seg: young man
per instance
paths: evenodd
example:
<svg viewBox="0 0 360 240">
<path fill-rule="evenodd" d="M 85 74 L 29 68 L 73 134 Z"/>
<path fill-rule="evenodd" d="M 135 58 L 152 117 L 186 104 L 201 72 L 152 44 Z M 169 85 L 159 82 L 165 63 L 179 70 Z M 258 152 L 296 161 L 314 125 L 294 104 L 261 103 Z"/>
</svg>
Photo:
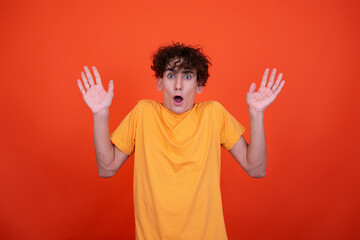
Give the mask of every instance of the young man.
<svg viewBox="0 0 360 240">
<path fill-rule="evenodd" d="M 136 239 L 227 239 L 223 215 L 220 188 L 220 164 L 221 146 L 228 150 L 251 177 L 264 177 L 266 169 L 266 148 L 263 119 L 265 110 L 275 99 L 284 85 L 281 72 L 275 81 L 275 68 L 267 82 L 269 69 L 266 69 L 259 89 L 255 92 L 256 86 L 253 82 L 247 95 L 247 101 L 250 120 L 250 144 L 241 136 L 246 129 L 217 101 L 194 103 L 195 93 L 201 93 L 209 76 L 208 71 L 210 62 L 201 49 L 176 43 L 159 49 L 154 55 L 152 68 L 157 79 L 157 87 L 163 94 L 163 103 L 142 99 L 125 118 L 110 137 L 108 124 L 109 110 L 113 96 L 113 81 L 109 82 L 108 92 L 104 91 L 98 71 L 93 67 L 96 83 L 87 67 L 83 67 L 85 71 L 81 73 L 85 89 L 79 79 L 78 84 L 85 101 L 93 113 L 95 146 L 98 173 L 102 177 L 112 177 L 130 155 L 135 152 L 134 169 L 134 198 L 136 233 Z"/>
</svg>

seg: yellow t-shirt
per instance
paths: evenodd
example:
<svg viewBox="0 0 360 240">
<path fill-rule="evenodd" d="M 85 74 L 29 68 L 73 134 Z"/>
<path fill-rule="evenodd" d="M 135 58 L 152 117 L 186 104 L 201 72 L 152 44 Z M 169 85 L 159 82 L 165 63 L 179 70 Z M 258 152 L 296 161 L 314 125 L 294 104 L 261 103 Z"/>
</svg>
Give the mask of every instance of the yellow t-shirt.
<svg viewBox="0 0 360 240">
<path fill-rule="evenodd" d="M 148 100 L 141 100 L 111 135 L 112 142 L 125 154 L 130 155 L 135 151 L 134 170 L 134 202 L 136 234 L 136 239 L 157 240 L 195 240 L 205 239 L 210 240 L 222 240 L 227 238 L 223 214 L 220 187 L 221 146 L 228 150 L 236 143 L 245 129 L 220 103 L 214 101 L 195 103 L 192 109 L 182 114 L 176 114 L 165 108 L 163 104 Z"/>
</svg>

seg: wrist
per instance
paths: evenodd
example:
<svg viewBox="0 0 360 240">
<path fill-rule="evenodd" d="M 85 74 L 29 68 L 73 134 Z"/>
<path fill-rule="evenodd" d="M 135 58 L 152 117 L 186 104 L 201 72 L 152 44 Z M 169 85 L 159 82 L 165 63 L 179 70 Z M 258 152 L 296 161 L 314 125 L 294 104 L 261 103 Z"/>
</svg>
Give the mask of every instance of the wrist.
<svg viewBox="0 0 360 240">
<path fill-rule="evenodd" d="M 93 112 L 93 117 L 96 118 L 103 117 L 107 117 L 109 114 L 109 108 L 105 108 L 101 110 L 96 112 Z"/>
<path fill-rule="evenodd" d="M 252 108 L 248 108 L 248 110 L 250 118 L 259 118 L 259 117 L 263 118 L 264 114 L 264 111 L 262 110 L 260 110 Z"/>
</svg>

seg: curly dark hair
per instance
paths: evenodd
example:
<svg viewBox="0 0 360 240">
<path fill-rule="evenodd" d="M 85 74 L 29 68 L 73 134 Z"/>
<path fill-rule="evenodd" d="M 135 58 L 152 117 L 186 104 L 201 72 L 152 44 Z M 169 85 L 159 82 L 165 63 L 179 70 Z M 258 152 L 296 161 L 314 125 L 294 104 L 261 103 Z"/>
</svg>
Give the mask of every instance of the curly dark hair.
<svg viewBox="0 0 360 240">
<path fill-rule="evenodd" d="M 155 72 L 155 77 L 159 77 L 162 78 L 165 71 L 171 61 L 178 58 L 179 60 L 174 64 L 181 69 L 187 69 L 196 70 L 197 76 L 197 81 L 199 86 L 205 86 L 208 79 L 210 75 L 208 70 L 211 65 L 210 59 L 208 56 L 204 55 L 201 48 L 196 46 L 186 45 L 182 43 L 181 44 L 177 42 L 178 43 L 172 43 L 172 45 L 164 46 L 160 47 L 153 55 L 153 65 L 151 65 L 151 69 Z M 179 65 L 180 60 L 181 59 L 182 61 Z M 170 67 L 175 67 L 174 65 Z"/>
</svg>

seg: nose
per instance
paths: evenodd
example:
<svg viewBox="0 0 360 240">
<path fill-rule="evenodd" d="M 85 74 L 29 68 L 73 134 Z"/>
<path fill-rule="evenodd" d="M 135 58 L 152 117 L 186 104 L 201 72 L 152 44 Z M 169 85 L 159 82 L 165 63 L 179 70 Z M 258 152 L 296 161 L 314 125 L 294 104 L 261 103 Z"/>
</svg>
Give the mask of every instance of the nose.
<svg viewBox="0 0 360 240">
<path fill-rule="evenodd" d="M 176 80 L 175 81 L 175 90 L 182 90 L 182 80 L 180 76 L 177 76 Z"/>
</svg>

